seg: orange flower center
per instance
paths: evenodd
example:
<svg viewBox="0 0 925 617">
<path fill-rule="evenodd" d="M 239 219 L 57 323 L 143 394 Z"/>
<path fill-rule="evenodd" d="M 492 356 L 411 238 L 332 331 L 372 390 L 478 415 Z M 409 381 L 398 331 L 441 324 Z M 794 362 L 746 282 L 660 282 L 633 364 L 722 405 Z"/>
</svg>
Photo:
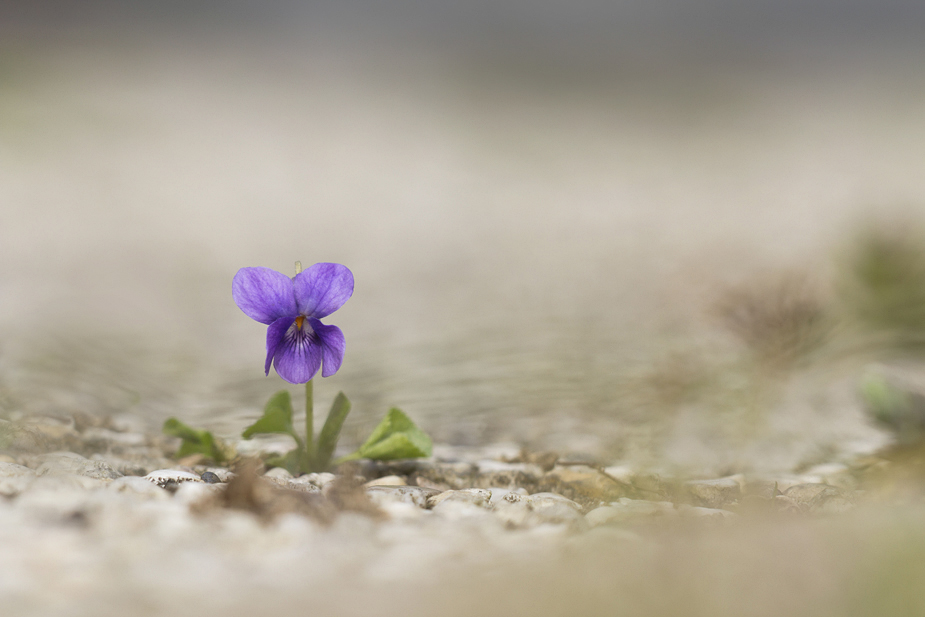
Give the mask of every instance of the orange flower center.
<svg viewBox="0 0 925 617">
<path fill-rule="evenodd" d="M 295 319 L 295 324 L 298 330 L 302 330 L 303 324 L 306 318 L 304 316 L 300 315 Z"/>
</svg>

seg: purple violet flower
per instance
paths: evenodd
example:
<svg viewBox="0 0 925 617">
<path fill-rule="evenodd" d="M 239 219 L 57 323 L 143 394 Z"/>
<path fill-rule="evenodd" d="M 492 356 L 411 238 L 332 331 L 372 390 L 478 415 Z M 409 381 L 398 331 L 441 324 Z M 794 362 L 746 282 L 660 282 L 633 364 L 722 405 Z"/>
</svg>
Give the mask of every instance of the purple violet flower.
<svg viewBox="0 0 925 617">
<path fill-rule="evenodd" d="M 249 317 L 268 326 L 265 371 L 267 375 L 272 362 L 280 377 L 293 384 L 305 383 L 312 379 L 323 364 L 322 377 L 328 377 L 335 374 L 341 365 L 345 350 L 345 337 L 339 327 L 322 324 L 319 320 L 337 310 L 352 296 L 355 281 L 350 270 L 342 265 L 334 263 L 317 263 L 292 278 L 271 269 L 262 267 L 241 268 L 233 278 L 232 293 L 235 303 Z"/>
</svg>

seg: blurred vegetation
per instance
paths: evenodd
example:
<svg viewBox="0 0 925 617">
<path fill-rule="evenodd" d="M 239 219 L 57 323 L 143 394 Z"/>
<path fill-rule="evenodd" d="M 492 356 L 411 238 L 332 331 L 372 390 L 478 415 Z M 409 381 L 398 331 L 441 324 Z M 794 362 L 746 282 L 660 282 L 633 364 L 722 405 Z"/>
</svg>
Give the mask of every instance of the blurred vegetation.
<svg viewBox="0 0 925 617">
<path fill-rule="evenodd" d="M 906 349 L 921 348 L 925 343 L 925 234 L 919 224 L 875 223 L 862 227 L 846 252 L 840 265 L 836 283 L 840 302 L 847 318 L 855 320 L 859 326 L 881 336 L 888 346 Z"/>
<path fill-rule="evenodd" d="M 766 368 L 789 368 L 825 343 L 831 329 L 830 310 L 822 300 L 818 286 L 813 284 L 807 275 L 796 272 L 787 272 L 753 282 L 749 285 L 727 290 L 720 297 L 714 309 L 721 323 L 744 344 L 756 360 Z"/>
</svg>

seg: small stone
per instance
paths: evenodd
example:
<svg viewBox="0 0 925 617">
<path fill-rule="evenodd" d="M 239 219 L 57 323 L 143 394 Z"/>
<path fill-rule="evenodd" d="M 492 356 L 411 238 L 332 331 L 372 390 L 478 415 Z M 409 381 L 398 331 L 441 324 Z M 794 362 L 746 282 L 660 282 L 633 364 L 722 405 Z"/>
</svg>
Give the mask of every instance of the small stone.
<svg viewBox="0 0 925 617">
<path fill-rule="evenodd" d="M 162 488 L 175 489 L 182 483 L 189 482 L 195 482 L 199 483 L 203 482 L 202 478 L 198 475 L 194 473 L 184 471 L 167 469 L 153 471 L 143 478 Z"/>
<path fill-rule="evenodd" d="M 773 499 L 776 495 L 780 494 L 779 486 L 777 481 L 769 479 L 748 479 L 743 485 L 742 491 L 744 496 L 763 498 L 768 500 Z"/>
<path fill-rule="evenodd" d="M 543 451 L 533 452 L 522 450 L 518 458 L 525 463 L 530 463 L 538 466 L 543 472 L 547 472 L 553 469 L 559 460 L 558 453 L 551 451 Z"/>
<path fill-rule="evenodd" d="M 807 484 L 800 484 L 792 486 L 784 491 L 783 495 L 787 497 L 802 507 L 808 507 L 814 500 L 819 495 L 827 491 L 839 493 L 839 489 L 825 484 L 817 483 L 809 483 Z"/>
<path fill-rule="evenodd" d="M 433 508 L 444 502 L 455 502 L 466 503 L 481 507 L 488 507 L 492 496 L 490 491 L 483 489 L 463 489 L 459 490 L 451 490 L 445 491 L 437 495 L 432 496 L 427 499 L 427 508 Z"/>
<path fill-rule="evenodd" d="M 847 491 L 834 486 L 825 485 L 825 489 L 819 491 L 808 503 L 804 501 L 803 504 L 811 513 L 823 513 L 827 514 L 844 512 L 853 509 L 854 505 L 852 501 L 849 497 Z M 805 499 L 809 493 L 800 496 Z"/>
<path fill-rule="evenodd" d="M 310 473 L 299 476 L 298 480 L 308 482 L 322 489 L 327 485 L 333 482 L 336 477 L 333 473 L 323 472 L 321 473 Z"/>
<path fill-rule="evenodd" d="M 286 469 L 280 467 L 276 467 L 268 470 L 263 474 L 262 478 L 267 481 L 279 487 L 288 488 L 290 483 L 293 478 L 292 474 Z"/>
<path fill-rule="evenodd" d="M 223 467 L 210 467 L 206 469 L 206 473 L 211 473 L 218 477 L 218 482 L 226 483 L 231 481 L 236 475 L 228 469 Z"/>
<path fill-rule="evenodd" d="M 263 477 L 267 478 L 276 479 L 292 479 L 293 475 L 289 471 L 284 468 L 280 467 L 275 467 L 270 469 L 265 473 Z"/>
<path fill-rule="evenodd" d="M 714 522 L 727 523 L 734 521 L 739 516 L 733 512 L 727 510 L 721 509 L 691 506 L 683 504 L 678 507 L 678 512 L 682 517 L 689 518 L 710 520 Z"/>
<path fill-rule="evenodd" d="M 848 466 L 840 463 L 828 463 L 814 466 L 806 471 L 806 476 L 817 477 L 821 483 L 823 483 L 850 491 L 856 489 L 858 484 L 857 480 L 852 474 Z"/>
<path fill-rule="evenodd" d="M 38 475 L 31 469 L 14 463 L 4 462 L 0 462 L 0 495 L 8 497 L 12 497 L 17 495 L 28 488 Z"/>
<path fill-rule="evenodd" d="M 413 470 L 408 475 L 411 480 L 419 486 L 441 487 L 452 489 L 463 489 L 472 487 L 478 470 L 476 465 L 466 462 L 445 462 L 419 461 Z"/>
<path fill-rule="evenodd" d="M 451 500 L 445 500 L 431 508 L 432 512 L 445 520 L 456 521 L 467 519 L 481 518 L 494 520 L 490 511 L 485 508 L 470 502 Z"/>
<path fill-rule="evenodd" d="M 509 493 L 499 504 L 494 507 L 493 512 L 508 528 L 521 528 L 529 526 L 533 520 L 532 516 L 533 512 L 528 498 L 514 493 Z"/>
<path fill-rule="evenodd" d="M 618 501 L 595 509 L 587 513 L 585 518 L 591 527 L 607 524 L 617 524 L 628 523 L 667 517 L 677 516 L 677 511 L 671 502 L 661 502 L 623 498 Z"/>
<path fill-rule="evenodd" d="M 134 476 L 125 476 L 112 481 L 106 489 L 115 492 L 141 496 L 152 499 L 169 499 L 170 494 L 155 484 L 142 477 Z"/>
<path fill-rule="evenodd" d="M 417 519 L 429 514 L 429 512 L 411 503 L 396 501 L 392 501 L 382 500 L 377 505 L 390 519 L 397 520 L 406 520 Z"/>
<path fill-rule="evenodd" d="M 523 487 L 529 490 L 536 487 L 543 473 L 539 466 L 527 463 L 505 463 L 497 461 L 481 461 L 477 464 L 478 472 L 472 486 L 479 488 L 497 487 L 512 488 Z"/>
<path fill-rule="evenodd" d="M 372 486 L 406 486 L 407 482 L 402 476 L 391 475 L 375 479 L 365 483 L 364 486 L 368 488 Z"/>
<path fill-rule="evenodd" d="M 722 478 L 710 480 L 699 480 L 686 482 L 684 486 L 690 496 L 697 505 L 713 509 L 736 502 L 741 495 L 744 478 L 741 474 Z"/>
<path fill-rule="evenodd" d="M 30 489 L 19 496 L 14 505 L 32 519 L 47 523 L 84 525 L 98 506 L 98 500 L 94 500 L 94 493 L 67 482 L 67 476 L 39 477 Z M 83 480 L 95 481 L 88 478 L 74 476 Z"/>
<path fill-rule="evenodd" d="M 794 500 L 784 495 L 777 495 L 772 500 L 778 513 L 793 514 L 802 512 L 803 508 Z"/>
<path fill-rule="evenodd" d="M 509 528 L 532 528 L 542 524 L 565 525 L 570 529 L 579 530 L 587 528 L 587 524 L 580 512 L 580 505 L 558 494 L 543 493 L 527 496 L 512 492 L 505 495 L 503 499 L 494 506 L 494 514 Z"/>
<path fill-rule="evenodd" d="M 221 483 L 219 476 L 213 472 L 209 471 L 206 471 L 201 474 L 201 478 L 204 483 L 211 484 Z"/>
<path fill-rule="evenodd" d="M 366 493 L 373 502 L 377 504 L 392 501 L 396 501 L 410 503 L 422 508 L 427 508 L 427 499 L 441 493 L 440 491 L 423 487 L 411 486 L 373 486 L 366 489 Z"/>
<path fill-rule="evenodd" d="M 37 470 L 38 475 L 53 474 L 71 474 L 80 475 L 95 479 L 106 480 L 112 480 L 123 476 L 106 462 L 90 460 L 72 452 L 59 452 L 42 456 L 42 462 Z"/>
<path fill-rule="evenodd" d="M 587 528 L 587 524 L 580 512 L 580 506 L 573 501 L 553 493 L 538 493 L 530 496 L 529 501 L 533 514 L 541 523 L 560 524 L 565 524 L 575 529 L 582 529 Z"/>
<path fill-rule="evenodd" d="M 219 494 L 225 489 L 225 485 L 217 484 L 207 484 L 203 482 L 198 483 L 192 482 L 184 482 L 179 485 L 174 495 L 174 499 L 192 506 L 203 503 Z"/>
<path fill-rule="evenodd" d="M 534 511 L 539 511 L 545 508 L 564 506 L 571 508 L 577 512 L 581 512 L 581 506 L 577 503 L 559 494 L 547 492 L 533 494 L 528 497 Z"/>
<path fill-rule="evenodd" d="M 490 505 L 493 506 L 498 505 L 498 503 L 504 499 L 510 494 L 514 495 L 514 499 L 521 497 L 528 497 L 528 492 L 522 488 L 511 489 L 495 487 L 484 489 L 491 492 Z"/>
<path fill-rule="evenodd" d="M 631 495 L 633 488 L 594 468 L 582 465 L 558 466 L 544 476 L 540 484 L 540 490 L 557 493 L 583 504 L 593 504 L 597 502 L 614 500 Z"/>
<path fill-rule="evenodd" d="M 303 492 L 314 493 L 320 492 L 322 489 L 308 480 L 307 474 L 288 480 L 288 487 L 289 489 Z"/>
</svg>

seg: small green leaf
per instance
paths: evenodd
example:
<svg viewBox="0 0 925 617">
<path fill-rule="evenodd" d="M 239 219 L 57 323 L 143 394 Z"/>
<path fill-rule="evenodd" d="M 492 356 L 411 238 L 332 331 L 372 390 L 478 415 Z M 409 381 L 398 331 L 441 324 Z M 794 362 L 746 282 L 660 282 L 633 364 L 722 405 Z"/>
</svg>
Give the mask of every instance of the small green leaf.
<svg viewBox="0 0 925 617">
<path fill-rule="evenodd" d="M 265 462 L 270 467 L 280 467 L 285 469 L 295 476 L 300 475 L 300 461 L 303 454 L 300 448 L 296 448 L 282 456 L 269 458 Z"/>
<path fill-rule="evenodd" d="M 357 452 L 360 457 L 381 460 L 426 457 L 431 455 L 432 449 L 432 442 L 429 436 L 416 426 L 410 418 L 397 408 L 392 408 L 366 441 Z"/>
<path fill-rule="evenodd" d="M 218 462 L 222 462 L 225 458 L 223 450 L 219 443 L 209 431 L 194 429 L 173 417 L 166 420 L 161 431 L 166 435 L 182 438 L 182 443 L 175 456 L 181 458 L 193 454 L 200 453 Z"/>
<path fill-rule="evenodd" d="M 335 399 L 319 436 L 318 445 L 315 456 L 315 466 L 320 470 L 326 469 L 336 446 L 344 422 L 351 408 L 351 403 L 341 391 Z"/>
<path fill-rule="evenodd" d="M 862 395 L 867 406 L 877 420 L 886 424 L 896 424 L 901 419 L 909 415 L 912 406 L 910 396 L 905 392 L 892 385 L 883 376 L 873 373 L 868 373 L 862 380 L 861 389 Z"/>
<path fill-rule="evenodd" d="M 264 434 L 268 433 L 292 435 L 301 446 L 301 440 L 295 432 L 292 422 L 293 411 L 291 397 L 288 391 L 283 390 L 274 394 L 268 401 L 264 409 L 263 416 L 250 426 L 245 429 L 241 436 L 246 439 L 255 434 Z"/>
</svg>

